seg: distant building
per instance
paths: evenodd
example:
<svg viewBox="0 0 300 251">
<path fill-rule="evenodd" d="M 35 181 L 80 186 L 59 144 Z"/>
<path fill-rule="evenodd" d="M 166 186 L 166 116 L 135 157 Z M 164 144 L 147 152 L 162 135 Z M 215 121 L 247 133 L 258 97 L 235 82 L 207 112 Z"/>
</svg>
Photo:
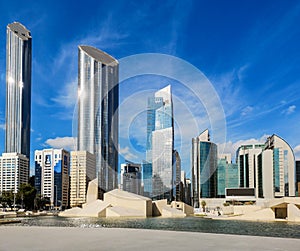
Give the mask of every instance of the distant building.
<svg viewBox="0 0 300 251">
<path fill-rule="evenodd" d="M 141 164 L 129 163 L 125 163 L 127 164 L 121 164 L 121 171 L 120 180 L 121 178 L 120 188 L 125 191 L 137 194 L 142 195 L 141 182 L 142 179 Z"/>
<path fill-rule="evenodd" d="M 24 155 L 17 153 L 3 153 L 1 157 L 0 158 L 0 194 L 4 191 L 11 191 L 15 193 L 17 193 L 21 184 L 23 184 L 28 183 L 29 175 L 29 162 L 28 158 Z"/>
<path fill-rule="evenodd" d="M 217 145 L 211 142 L 209 132 L 210 131 L 206 130 L 197 137 L 192 139 L 192 186 L 193 206 L 197 208 L 200 207 L 200 202 L 201 198 L 217 198 Z"/>
<path fill-rule="evenodd" d="M 180 190 L 181 184 L 181 159 L 179 154 L 176 149 L 173 152 L 173 171 L 172 169 L 174 185 L 173 186 L 173 198 L 177 201 L 182 201 L 181 198 L 181 188 Z"/>
<path fill-rule="evenodd" d="M 78 49 L 78 105 L 78 151 L 87 151 L 96 155 L 96 162 L 99 190 L 99 198 L 102 199 L 104 192 L 112 190 L 118 187 L 118 123 L 119 118 L 118 114 L 119 96 L 119 75 L 118 71 L 119 63 L 115 58 L 100 50 L 90 46 L 79 46 Z"/>
<path fill-rule="evenodd" d="M 88 185 L 88 183 L 96 178 L 96 160 L 95 155 L 90 153 L 86 151 L 72 151 L 71 154 L 70 180 L 70 207 L 80 206 L 86 202 L 86 196 Z"/>
<path fill-rule="evenodd" d="M 30 160 L 30 132 L 31 128 L 30 124 L 31 120 L 31 73 L 32 51 L 32 38 L 29 30 L 25 26 L 17 22 L 7 25 L 6 66 L 6 109 L 5 152 L 8 153 L 14 153 L 16 152 L 24 155 Z"/>
<path fill-rule="evenodd" d="M 154 96 L 148 99 L 147 118 L 147 135 L 146 158 L 147 164 L 143 166 L 143 176 L 144 180 L 151 175 L 152 177 L 152 187 L 144 182 L 144 190 L 145 194 L 149 194 L 154 199 L 168 199 L 170 202 L 173 198 L 173 194 L 172 192 L 175 185 L 173 168 L 175 159 L 173 155 L 174 143 L 174 132 L 173 111 L 173 107 L 171 90 L 171 86 L 169 84 L 168 86 L 156 92 Z"/>
<path fill-rule="evenodd" d="M 244 188 L 255 188 L 255 192 L 257 196 L 258 193 L 258 184 L 257 186 L 258 178 L 258 172 L 257 168 L 258 166 L 258 162 L 257 158 L 258 156 L 263 150 L 265 146 L 264 144 L 251 144 L 247 145 L 243 145 L 238 148 L 236 162 L 238 163 L 239 173 L 239 187 Z"/>
<path fill-rule="evenodd" d="M 218 160 L 217 177 L 217 186 L 218 190 L 217 193 L 217 197 L 221 197 L 221 198 L 225 197 L 225 194 L 226 188 L 238 188 L 239 186 L 239 181 L 238 164 L 231 163 L 231 156 L 230 154 L 226 156 L 218 156 L 220 157 L 224 157 Z"/>
<path fill-rule="evenodd" d="M 50 199 L 51 208 L 57 208 L 64 209 L 68 206 L 69 198 L 69 178 L 70 160 L 70 156 L 69 152 L 63 149 L 46 149 L 42 150 L 35 150 L 35 188 L 37 189 L 37 193 L 46 198 Z"/>
<path fill-rule="evenodd" d="M 152 198 L 152 163 L 150 163 L 146 161 L 144 161 L 142 165 L 142 173 L 143 179 L 142 177 L 143 191 L 144 189 L 143 195 L 147 197 Z"/>
<path fill-rule="evenodd" d="M 300 198 L 300 160 L 299 160 L 297 161 L 296 162 L 296 188 L 297 196 L 299 196 Z"/>
<path fill-rule="evenodd" d="M 295 159 L 292 148 L 288 144 L 285 140 L 276 135 L 272 135 L 272 136 L 268 138 L 265 144 L 265 147 L 262 153 L 258 155 L 258 197 L 267 199 L 279 197 L 291 197 L 295 196 L 295 170 Z"/>
</svg>

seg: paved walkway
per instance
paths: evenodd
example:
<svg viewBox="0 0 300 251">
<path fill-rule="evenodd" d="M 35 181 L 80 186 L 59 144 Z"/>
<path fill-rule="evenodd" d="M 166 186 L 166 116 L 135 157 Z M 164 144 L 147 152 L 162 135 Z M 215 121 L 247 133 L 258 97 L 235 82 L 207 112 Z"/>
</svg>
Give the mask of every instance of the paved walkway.
<svg viewBox="0 0 300 251">
<path fill-rule="evenodd" d="M 107 250 L 111 251 L 116 250 L 120 251 L 125 250 L 135 251 L 136 250 L 146 251 L 167 250 L 178 251 L 189 250 L 207 250 L 211 251 L 218 250 L 240 250 L 244 251 L 249 250 L 300 250 L 300 239 L 290 239 L 263 237 L 230 235 L 197 233 L 150 230 L 132 229 L 96 228 L 74 228 L 52 227 L 28 227 L 6 226 L 0 226 L 0 251 L 37 250 L 41 251 L 46 250 Z"/>
</svg>

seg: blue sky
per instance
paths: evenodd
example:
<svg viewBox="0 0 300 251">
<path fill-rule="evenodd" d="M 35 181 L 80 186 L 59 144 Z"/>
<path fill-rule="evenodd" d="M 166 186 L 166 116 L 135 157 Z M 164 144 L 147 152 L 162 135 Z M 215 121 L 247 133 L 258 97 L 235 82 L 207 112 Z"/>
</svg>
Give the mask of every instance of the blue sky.
<svg viewBox="0 0 300 251">
<path fill-rule="evenodd" d="M 264 141 L 265 137 L 274 133 L 285 139 L 295 151 L 296 156 L 300 160 L 300 27 L 300 1 L 271 1 L 239 0 L 187 1 L 86 1 L 82 2 L 60 1 L 0 1 L 0 152 L 4 152 L 5 98 L 5 67 L 6 25 L 14 21 L 22 22 L 31 32 L 33 39 L 32 86 L 32 128 L 31 143 L 32 159 L 35 150 L 50 147 L 64 147 L 71 150 L 73 146 L 74 128 L 73 118 L 77 92 L 77 46 L 83 44 L 94 46 L 105 51 L 118 59 L 141 53 L 158 53 L 174 56 L 189 63 L 201 71 L 211 83 L 219 97 L 225 115 L 226 127 L 226 138 L 225 151 L 233 153 L 239 144 L 251 142 Z M 137 76 L 125 81 L 120 88 L 120 118 L 120 150 L 122 157 L 135 161 L 144 159 L 143 152 L 146 136 L 145 108 L 147 104 L 147 97 L 168 84 L 172 84 L 174 99 L 174 109 L 176 124 L 175 133 L 176 145 L 181 155 L 183 169 L 190 173 L 190 140 L 211 125 L 210 116 L 207 112 L 206 105 L 192 98 L 182 84 L 173 79 L 162 76 Z M 203 90 L 202 94 L 209 99 L 211 94 Z M 219 132 L 212 130 L 213 137 Z"/>
</svg>

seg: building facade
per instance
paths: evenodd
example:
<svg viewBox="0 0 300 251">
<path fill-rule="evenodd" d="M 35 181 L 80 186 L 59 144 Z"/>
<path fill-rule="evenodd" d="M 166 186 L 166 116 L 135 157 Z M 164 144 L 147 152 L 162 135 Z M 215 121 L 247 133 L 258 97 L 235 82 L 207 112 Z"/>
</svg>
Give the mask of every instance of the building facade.
<svg viewBox="0 0 300 251">
<path fill-rule="evenodd" d="M 297 161 L 296 162 L 296 196 L 300 197 L 300 160 L 299 160 Z"/>
<path fill-rule="evenodd" d="M 29 160 L 25 155 L 17 153 L 3 153 L 1 157 L 0 158 L 0 194 L 4 191 L 12 191 L 13 193 L 17 193 L 21 184 L 25 184 L 28 183 L 29 175 Z"/>
<path fill-rule="evenodd" d="M 78 114 L 78 151 L 87 151 L 96 155 L 96 162 L 99 190 L 99 197 L 102 198 L 104 192 L 112 190 L 118 187 L 118 122 L 119 118 L 118 113 L 119 94 L 118 77 L 118 61 L 104 52 L 89 46 L 79 46 L 78 49 Z"/>
<path fill-rule="evenodd" d="M 73 207 L 80 206 L 86 202 L 86 196 L 88 185 L 90 181 L 96 178 L 96 160 L 95 155 L 90 153 L 86 151 L 71 151 L 70 178 L 70 206 Z"/>
<path fill-rule="evenodd" d="M 219 158 L 218 162 L 217 173 L 217 189 L 218 187 L 217 193 L 217 197 L 223 198 L 225 195 L 226 188 L 238 188 L 239 186 L 239 179 L 238 164 L 232 163 L 231 162 L 231 155 L 226 155 L 228 156 L 218 156 L 224 158 Z"/>
<path fill-rule="evenodd" d="M 35 187 L 37 191 L 42 197 L 50 199 L 50 204 L 51 208 L 57 208 L 64 209 L 68 207 L 69 201 L 69 180 L 70 160 L 70 156 L 69 152 L 63 149 L 46 149 L 42 150 L 35 150 Z"/>
<path fill-rule="evenodd" d="M 259 183 L 258 185 L 259 189 L 258 197 L 264 198 L 293 197 L 295 196 L 296 186 L 295 188 L 296 179 L 295 175 L 296 171 L 295 166 L 295 159 L 294 154 L 292 149 L 287 142 L 283 139 L 276 135 L 273 135 L 267 139 L 263 152 L 258 156 L 258 177 Z"/>
<path fill-rule="evenodd" d="M 210 131 L 206 130 L 197 137 L 192 139 L 192 194 L 193 206 L 197 208 L 200 207 L 200 202 L 201 198 L 217 198 L 217 145 L 211 142 L 209 132 Z"/>
<path fill-rule="evenodd" d="M 239 187 L 242 188 L 255 188 L 255 192 L 257 196 L 258 193 L 258 171 L 257 166 L 258 168 L 258 158 L 257 160 L 258 155 L 262 152 L 265 146 L 264 144 L 250 144 L 248 145 L 243 145 L 238 148 L 237 153 L 237 160 L 239 171 Z"/>
<path fill-rule="evenodd" d="M 128 162 L 129 163 L 121 164 L 120 185 L 120 189 L 121 189 L 128 192 L 134 193 L 140 195 L 142 195 L 142 181 L 141 183 L 142 177 L 142 171 L 141 164 L 139 164 Z"/>
<path fill-rule="evenodd" d="M 32 50 L 32 40 L 30 32 L 25 26 L 17 22 L 7 25 L 6 63 L 6 110 L 5 153 L 12 153 L 16 152 L 24 155 L 30 160 L 30 139 L 31 107 L 31 72 Z"/>
<path fill-rule="evenodd" d="M 169 85 L 155 93 L 154 97 L 149 98 L 148 102 L 147 119 L 147 149 L 146 153 L 147 169 L 144 169 L 143 177 L 149 177 L 151 172 L 152 182 L 152 190 L 148 192 L 149 188 L 144 185 L 145 192 L 150 194 L 153 199 L 168 199 L 169 201 L 173 200 L 173 188 L 175 187 L 174 174 L 174 161 L 175 161 L 173 153 L 174 147 L 174 133 L 173 110 L 171 86 Z"/>
</svg>

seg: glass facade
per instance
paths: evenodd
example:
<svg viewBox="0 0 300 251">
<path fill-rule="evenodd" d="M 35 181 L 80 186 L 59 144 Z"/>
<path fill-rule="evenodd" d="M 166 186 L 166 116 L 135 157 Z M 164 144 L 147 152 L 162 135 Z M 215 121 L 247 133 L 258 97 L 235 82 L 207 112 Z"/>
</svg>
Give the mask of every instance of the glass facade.
<svg viewBox="0 0 300 251">
<path fill-rule="evenodd" d="M 280 192 L 280 168 L 279 155 L 280 155 L 278 147 L 273 150 L 273 170 L 274 188 L 274 192 Z"/>
<path fill-rule="evenodd" d="M 170 201 L 173 197 L 174 175 L 174 165 L 175 159 L 173 155 L 174 143 L 173 109 L 171 90 L 171 86 L 170 85 L 156 92 L 154 96 L 148 99 L 147 118 L 147 129 L 146 164 L 144 164 L 143 172 L 144 188 L 145 194 L 149 194 L 154 199 L 162 199 L 166 198 Z M 152 183 L 152 188 L 151 186 L 148 178 L 150 178 Z"/>
<path fill-rule="evenodd" d="M 195 208 L 199 208 L 200 204 L 201 198 L 216 198 L 218 193 L 218 189 L 217 178 L 218 180 L 217 171 L 218 160 L 217 157 L 217 145 L 211 142 L 209 133 L 207 129 L 198 136 L 192 139 L 192 204 Z"/>
<path fill-rule="evenodd" d="M 78 102 L 78 151 L 88 151 L 96 156 L 96 164 L 98 176 L 99 190 L 99 197 L 102 198 L 104 192 L 112 190 L 118 187 L 118 122 L 119 118 L 118 113 L 119 94 L 118 75 L 118 61 L 104 52 L 89 46 L 79 46 L 78 55 L 78 89 L 79 93 Z"/>
<path fill-rule="evenodd" d="M 239 184 L 238 179 L 238 164 L 228 163 L 225 159 L 221 159 L 218 161 L 217 178 L 217 190 L 218 188 L 217 196 L 220 197 L 225 197 L 225 189 L 228 188 L 238 188 Z"/>
<path fill-rule="evenodd" d="M 6 129 L 5 152 L 10 153 L 15 152 L 23 154 L 28 158 L 30 158 L 30 138 L 31 106 L 31 63 L 32 57 L 31 40 L 32 40 L 30 32 L 26 27 L 19 23 L 15 22 L 7 26 L 6 72 Z"/>
<path fill-rule="evenodd" d="M 217 196 L 217 174 L 216 170 L 217 170 L 216 166 L 217 162 L 217 146 L 214 144 L 210 142 L 200 142 L 199 154 L 200 180 L 201 187 L 200 190 L 200 197 L 203 198 L 216 198 Z"/>
</svg>

